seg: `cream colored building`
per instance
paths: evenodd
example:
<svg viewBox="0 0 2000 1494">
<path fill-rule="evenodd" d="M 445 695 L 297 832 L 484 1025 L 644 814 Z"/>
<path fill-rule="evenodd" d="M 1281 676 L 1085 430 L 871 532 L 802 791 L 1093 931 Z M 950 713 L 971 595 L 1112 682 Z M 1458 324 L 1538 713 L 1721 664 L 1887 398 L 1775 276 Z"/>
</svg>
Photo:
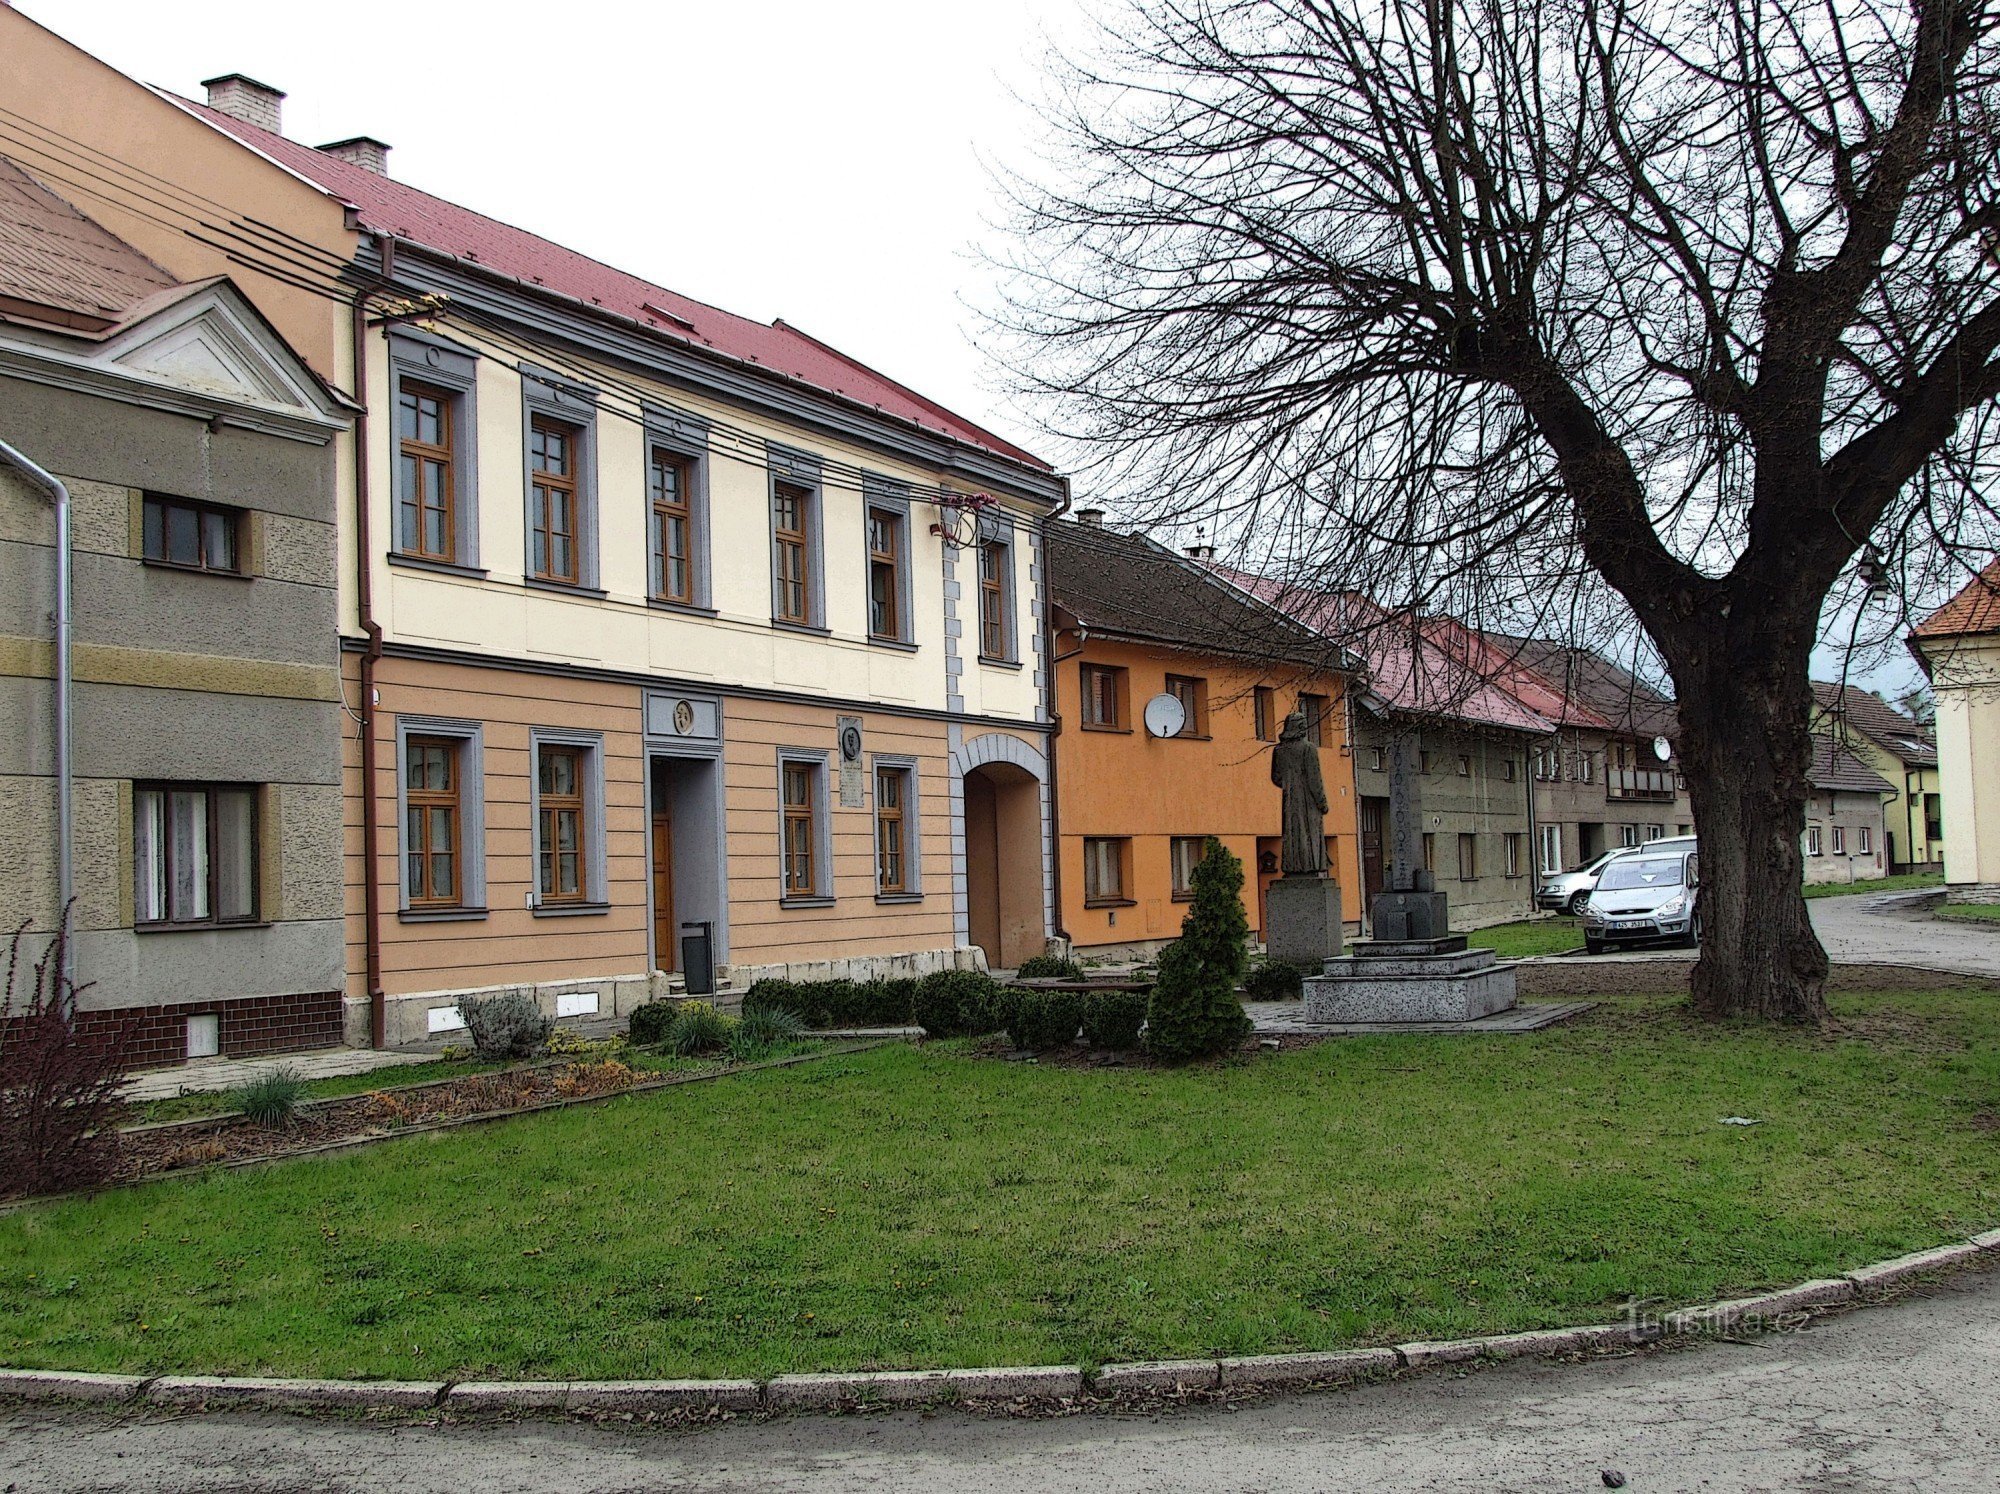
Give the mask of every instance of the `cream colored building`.
<svg viewBox="0 0 2000 1494">
<path fill-rule="evenodd" d="M 1044 947 L 1052 916 L 1041 527 L 1067 490 L 1046 463 L 782 322 L 764 325 L 709 307 L 391 179 L 386 145 L 363 138 L 310 148 L 282 134 L 281 93 L 237 74 L 210 80 L 205 104 L 154 93 L 105 68 L 15 12 L 0 8 L 0 73 L 14 110 L 175 190 L 143 213 L 127 202 L 135 244 L 180 274 L 224 243 L 249 293 L 316 366 L 364 409 L 340 466 L 349 1038 L 397 1045 L 450 1029 L 459 992 L 525 987 L 562 1015 L 609 1014 L 682 984 L 690 956 L 740 985 L 763 972 L 871 975 L 977 962 L 1008 966 Z M 71 156 L 46 150 L 29 167 L 89 187 Z"/>
<path fill-rule="evenodd" d="M 1943 787 L 1945 877 L 1950 901 L 1987 904 L 2000 903 L 2000 558 L 1995 559 L 1947 604 L 1919 626 L 1910 643 L 1930 678 L 1937 705 L 1935 729 Z"/>
</svg>

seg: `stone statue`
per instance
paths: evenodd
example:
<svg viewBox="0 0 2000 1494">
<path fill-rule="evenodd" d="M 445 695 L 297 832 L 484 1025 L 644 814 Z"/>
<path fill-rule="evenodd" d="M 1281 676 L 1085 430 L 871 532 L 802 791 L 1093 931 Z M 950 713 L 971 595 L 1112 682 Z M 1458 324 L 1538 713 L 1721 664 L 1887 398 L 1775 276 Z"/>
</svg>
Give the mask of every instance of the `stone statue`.
<svg viewBox="0 0 2000 1494">
<path fill-rule="evenodd" d="M 1287 877 L 1324 877 L 1328 871 L 1323 820 L 1328 810 L 1317 746 L 1309 739 L 1306 713 L 1297 710 L 1286 717 L 1272 756 L 1271 779 L 1282 791 L 1282 839 L 1281 872 Z"/>
</svg>

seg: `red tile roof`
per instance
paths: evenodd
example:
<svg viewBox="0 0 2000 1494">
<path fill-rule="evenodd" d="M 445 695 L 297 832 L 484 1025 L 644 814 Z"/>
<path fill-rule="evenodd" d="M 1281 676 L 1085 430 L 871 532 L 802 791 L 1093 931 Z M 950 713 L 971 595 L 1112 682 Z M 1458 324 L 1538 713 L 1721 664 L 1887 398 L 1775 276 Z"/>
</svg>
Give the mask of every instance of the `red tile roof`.
<svg viewBox="0 0 2000 1494">
<path fill-rule="evenodd" d="M 355 208 L 363 227 L 475 265 L 481 270 L 596 306 L 667 338 L 686 342 L 794 379 L 892 417 L 1047 472 L 1050 464 L 780 320 L 768 325 L 728 313 L 616 269 L 546 239 L 196 103 L 169 95 L 194 114 Z"/>
<path fill-rule="evenodd" d="M 1948 602 L 1915 629 L 1916 637 L 1933 637 L 2000 632 L 2000 556 L 1996 556 L 1985 568 Z"/>
</svg>

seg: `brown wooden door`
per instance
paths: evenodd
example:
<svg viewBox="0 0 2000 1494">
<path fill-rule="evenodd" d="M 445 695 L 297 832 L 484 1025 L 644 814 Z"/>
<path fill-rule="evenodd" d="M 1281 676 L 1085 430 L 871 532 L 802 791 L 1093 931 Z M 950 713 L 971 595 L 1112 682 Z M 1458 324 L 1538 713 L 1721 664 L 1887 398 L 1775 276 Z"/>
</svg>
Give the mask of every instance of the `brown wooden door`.
<svg viewBox="0 0 2000 1494">
<path fill-rule="evenodd" d="M 1376 796 L 1363 796 L 1360 802 L 1360 835 L 1364 897 L 1371 899 L 1384 889 L 1383 848 L 1387 806 L 1386 799 Z"/>
<path fill-rule="evenodd" d="M 673 852 L 671 812 L 663 807 L 655 810 L 652 817 L 652 891 L 655 928 L 654 940 L 657 969 L 670 972 L 678 969 L 678 951 L 677 928 L 674 911 L 672 879 Z"/>
</svg>

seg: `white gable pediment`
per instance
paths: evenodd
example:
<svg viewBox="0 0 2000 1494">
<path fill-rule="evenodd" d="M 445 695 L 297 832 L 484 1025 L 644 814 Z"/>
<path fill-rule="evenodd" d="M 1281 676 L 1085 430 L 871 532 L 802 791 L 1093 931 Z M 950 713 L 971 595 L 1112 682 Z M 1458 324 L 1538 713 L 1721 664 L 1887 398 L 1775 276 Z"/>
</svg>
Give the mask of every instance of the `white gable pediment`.
<svg viewBox="0 0 2000 1494">
<path fill-rule="evenodd" d="M 195 393 L 321 417 L 329 413 L 326 398 L 293 354 L 227 285 L 215 284 L 200 290 L 150 316 L 107 342 L 93 361 Z"/>
</svg>

